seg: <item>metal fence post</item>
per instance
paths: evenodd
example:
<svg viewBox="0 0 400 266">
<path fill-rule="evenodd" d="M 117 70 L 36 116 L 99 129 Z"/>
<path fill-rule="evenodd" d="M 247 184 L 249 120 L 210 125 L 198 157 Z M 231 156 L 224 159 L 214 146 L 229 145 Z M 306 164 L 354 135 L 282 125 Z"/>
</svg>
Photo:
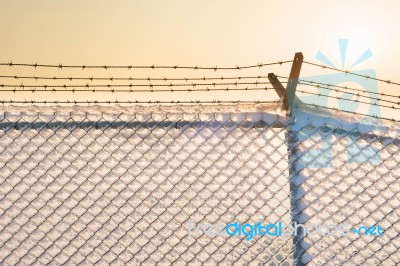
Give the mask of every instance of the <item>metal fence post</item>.
<svg viewBox="0 0 400 266">
<path fill-rule="evenodd" d="M 299 100 L 297 98 L 295 94 L 298 81 L 300 74 L 301 67 L 303 60 L 303 53 L 296 53 L 293 62 L 286 89 L 287 96 L 288 112 L 291 118 L 291 121 L 288 133 L 288 147 L 289 173 L 289 177 L 291 196 L 292 224 L 297 223 L 298 221 L 296 213 L 297 204 L 298 204 L 297 198 L 297 194 L 298 188 L 295 183 L 296 171 L 296 157 L 298 140 L 297 133 L 292 127 L 296 121 L 294 115 L 293 110 L 296 106 Z M 294 258 L 296 265 L 302 265 L 300 260 L 301 254 L 301 249 L 300 245 L 301 233 L 297 232 L 293 233 L 299 233 L 293 236 Z"/>
<path fill-rule="evenodd" d="M 291 118 L 291 125 L 296 122 L 293 116 L 293 110 L 299 102 L 295 94 L 303 61 L 303 53 L 297 52 L 294 57 L 286 89 L 282 85 L 274 73 L 269 73 L 268 78 L 278 95 L 282 101 L 282 108 Z M 296 150 L 298 138 L 295 132 L 290 125 L 286 137 L 288 148 L 289 176 L 291 199 L 292 222 L 293 224 L 297 222 L 297 217 L 295 217 L 296 202 L 296 196 L 298 188 L 295 184 L 294 181 L 296 170 L 295 164 L 296 164 Z M 300 260 L 300 247 L 296 246 L 300 243 L 300 234 L 293 237 L 294 259 L 298 265 L 301 265 Z"/>
</svg>

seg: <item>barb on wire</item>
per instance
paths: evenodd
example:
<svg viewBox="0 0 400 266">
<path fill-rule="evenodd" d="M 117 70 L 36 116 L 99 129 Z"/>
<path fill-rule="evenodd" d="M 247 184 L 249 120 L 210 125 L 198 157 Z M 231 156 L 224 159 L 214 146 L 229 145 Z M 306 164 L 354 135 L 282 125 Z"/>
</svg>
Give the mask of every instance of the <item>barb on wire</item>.
<svg viewBox="0 0 400 266">
<path fill-rule="evenodd" d="M 389 80 L 382 79 L 378 78 L 376 78 L 366 75 L 364 75 L 352 72 L 347 70 L 343 70 L 335 68 L 320 64 L 310 62 L 306 61 L 303 61 L 303 63 L 314 66 L 320 67 L 324 69 L 329 69 L 335 71 L 352 75 L 365 78 L 368 79 L 370 79 L 382 82 L 389 84 L 398 85 L 400 85 L 400 83 Z"/>
<path fill-rule="evenodd" d="M 42 64 L 34 63 L 36 64 L 22 63 L 15 63 L 11 62 L 7 63 L 0 63 L 0 66 L 19 67 L 47 68 L 56 68 L 61 69 L 66 68 L 89 69 L 129 69 L 127 70 L 134 69 L 181 69 L 204 70 L 215 70 L 213 71 L 222 70 L 237 70 L 253 68 L 261 68 L 265 66 L 276 65 L 280 65 L 292 62 L 292 60 L 287 60 L 285 61 L 274 62 L 268 63 L 260 63 L 258 64 L 239 67 L 240 66 L 228 67 L 220 67 L 216 66 L 212 67 L 192 66 L 186 66 L 172 65 L 168 66 L 156 65 L 66 65 L 60 64 L 56 65 L 54 64 Z"/>
</svg>

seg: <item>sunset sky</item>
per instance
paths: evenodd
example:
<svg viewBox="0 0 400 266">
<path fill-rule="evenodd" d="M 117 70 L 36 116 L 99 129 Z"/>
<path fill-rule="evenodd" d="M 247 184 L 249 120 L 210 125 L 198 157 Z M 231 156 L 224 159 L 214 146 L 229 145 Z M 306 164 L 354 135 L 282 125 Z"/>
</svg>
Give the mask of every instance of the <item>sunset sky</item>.
<svg viewBox="0 0 400 266">
<path fill-rule="evenodd" d="M 286 60 L 292 60 L 295 52 L 303 52 L 306 61 L 321 63 L 315 57 L 318 52 L 322 53 L 338 68 L 342 69 L 338 39 L 348 39 L 347 53 L 344 68 L 350 70 L 375 69 L 378 77 L 387 80 L 400 81 L 397 61 L 400 57 L 400 39 L 397 35 L 399 22 L 400 4 L 394 0 L 379 4 L 375 1 L 235 1 L 230 0 L 212 1 L 129 1 L 79 0 L 63 1 L 40 0 L 36 1 L 3 1 L 0 10 L 1 62 L 86 65 L 94 64 L 105 65 L 137 65 L 242 66 Z M 288 76 L 291 64 L 281 66 L 267 67 L 246 72 L 200 71 L 177 72 L 157 70 L 134 71 L 122 70 L 75 70 L 71 72 L 60 70 L 9 67 L 1 66 L 1 70 L 4 75 L 73 76 L 167 77 L 230 76 L 253 74 L 262 75 L 272 72 Z M 27 95 L 4 93 L 5 99 L 42 98 L 57 99 L 64 97 L 45 94 Z M 333 73 L 305 64 L 300 75 L 307 76 Z M 379 83 L 379 92 L 400 95 L 398 86 Z M 1 84 L 46 84 L 30 80 L 0 79 Z M 236 92 L 234 98 L 238 100 L 254 97 L 264 100 L 263 95 Z M 369 48 L 373 55 L 353 68 L 349 67 Z M 224 97 L 223 93 L 207 96 L 203 94 L 191 96 L 179 95 L 180 98 L 195 99 Z M 153 94 L 142 98 L 158 98 Z M 87 95 L 81 98 L 89 98 L 94 96 Z M 99 99 L 105 96 L 95 95 Z M 126 96 L 111 96 L 122 98 Z"/>
</svg>

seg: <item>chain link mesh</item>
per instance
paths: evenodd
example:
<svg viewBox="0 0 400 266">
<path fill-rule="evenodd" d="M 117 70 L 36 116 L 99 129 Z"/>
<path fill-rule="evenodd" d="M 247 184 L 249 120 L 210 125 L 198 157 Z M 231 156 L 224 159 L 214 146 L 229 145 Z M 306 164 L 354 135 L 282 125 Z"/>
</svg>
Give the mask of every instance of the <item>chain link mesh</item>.
<svg viewBox="0 0 400 266">
<path fill-rule="evenodd" d="M 314 224 L 337 224 L 344 223 L 357 230 L 362 226 L 371 226 L 378 225 L 385 229 L 382 236 L 376 236 L 352 233 L 342 236 L 321 235 L 317 234 L 297 237 L 296 242 L 296 255 L 300 264 L 317 265 L 396 265 L 400 264 L 400 208 L 400 129 L 394 124 L 390 126 L 385 126 L 380 123 L 378 118 L 375 126 L 359 123 L 348 123 L 329 117 L 322 118 L 318 115 L 302 112 L 296 112 L 296 122 L 292 124 L 293 138 L 291 158 L 291 163 L 294 168 L 291 175 L 293 186 L 293 218 L 299 223 L 310 226 Z"/>
<path fill-rule="evenodd" d="M 373 127 L 366 129 L 358 125 L 342 125 L 327 119 L 322 124 L 308 114 L 307 123 L 295 121 L 270 112 L 229 112 L 211 111 L 151 112 L 144 107 L 140 112 L 119 112 L 112 109 L 63 112 L 38 108 L 30 112 L 3 112 L 0 120 L 0 260 L 6 265 L 254 265 L 308 265 L 335 264 L 341 265 L 372 264 L 394 265 L 399 263 L 400 230 L 399 129 L 384 127 Z M 247 241 L 243 236 L 209 236 L 203 231 L 190 232 L 188 224 L 227 224 L 235 221 L 254 224 L 267 219 L 271 223 L 288 223 L 297 222 L 307 225 L 318 223 L 347 223 L 354 227 L 363 224 L 373 225 L 378 224 L 385 228 L 384 236 L 378 237 L 349 235 L 340 237 L 335 236 L 257 237 Z M 334 145 L 323 146 L 326 139 Z M 366 158 L 373 158 L 372 162 L 362 162 Z M 309 152 L 317 147 L 321 151 Z"/>
</svg>

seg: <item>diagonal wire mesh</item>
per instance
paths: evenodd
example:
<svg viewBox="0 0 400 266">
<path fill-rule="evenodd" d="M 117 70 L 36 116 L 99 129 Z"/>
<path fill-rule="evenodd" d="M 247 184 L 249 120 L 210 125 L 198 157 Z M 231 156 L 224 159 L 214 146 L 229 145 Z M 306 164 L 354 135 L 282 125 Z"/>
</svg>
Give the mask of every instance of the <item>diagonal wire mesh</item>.
<svg viewBox="0 0 400 266">
<path fill-rule="evenodd" d="M 400 199 L 400 130 L 395 126 L 369 126 L 358 123 L 346 123 L 311 112 L 297 112 L 294 120 L 279 115 L 267 108 L 237 111 L 237 107 L 183 108 L 155 108 L 148 107 L 127 109 L 88 107 L 84 110 L 75 107 L 70 109 L 39 107 L 20 112 L 9 107 L 0 116 L 0 261 L 6 265 L 282 265 L 395 265 L 399 263 Z M 256 224 L 260 221 L 285 224 L 300 223 L 304 225 L 347 223 L 350 229 L 380 224 L 384 229 L 383 236 L 359 235 L 352 233 L 342 236 L 333 235 L 299 234 L 283 237 L 257 236 L 248 241 L 245 236 L 209 235 L 207 230 L 210 225 L 225 225 L 234 222 Z"/>
<path fill-rule="evenodd" d="M 292 124 L 291 164 L 293 168 L 291 175 L 293 186 L 293 217 L 297 222 L 311 227 L 316 224 L 346 224 L 351 233 L 343 236 L 324 234 L 315 234 L 301 235 L 296 238 L 296 254 L 299 264 L 316 265 L 398 265 L 400 261 L 400 235 L 400 213 L 398 207 L 400 203 L 400 129 L 394 124 L 390 126 L 383 126 L 378 119 L 375 125 L 359 123 L 348 123 L 329 117 L 322 117 L 315 112 L 308 112 L 296 111 L 296 122 Z M 368 227 L 380 225 L 384 230 L 383 236 L 375 236 L 366 234 L 363 228 L 358 233 L 354 231 L 364 226 Z"/>
<path fill-rule="evenodd" d="M 292 264 L 292 244 L 290 239 L 256 239 L 249 241 L 239 237 L 229 238 L 223 236 L 209 237 L 203 233 L 190 235 L 186 223 L 227 223 L 233 220 L 256 223 L 268 214 L 271 219 L 291 222 L 289 189 L 285 119 L 273 115 L 254 113 L 122 113 L 108 112 L 34 113 L 4 113 L 0 122 L 1 144 L 0 259 L 6 265 L 31 265 L 70 264 L 74 265 L 171 264 L 240 264 L 258 261 Z"/>
</svg>

